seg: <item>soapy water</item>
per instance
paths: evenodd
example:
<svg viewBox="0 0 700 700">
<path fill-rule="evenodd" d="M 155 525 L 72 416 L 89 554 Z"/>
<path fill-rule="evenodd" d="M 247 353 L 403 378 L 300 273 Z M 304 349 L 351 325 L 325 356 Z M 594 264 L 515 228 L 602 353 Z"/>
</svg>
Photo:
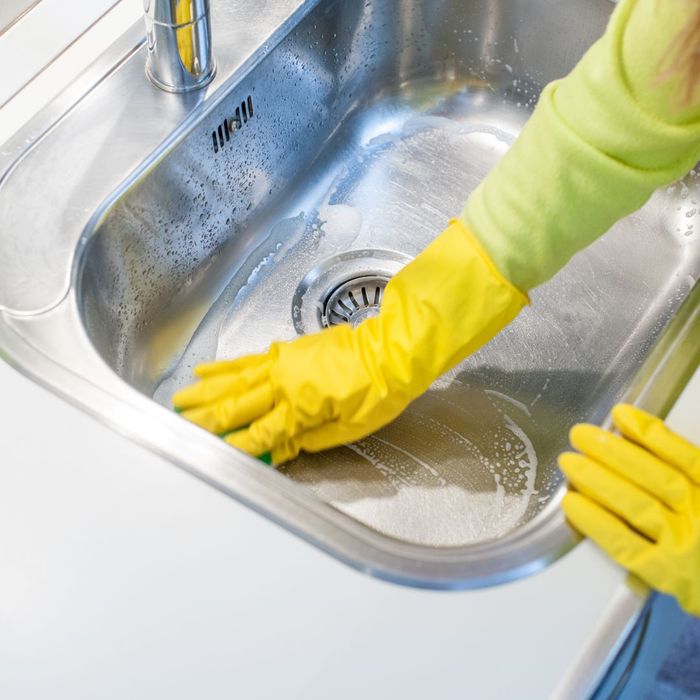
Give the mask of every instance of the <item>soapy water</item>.
<svg viewBox="0 0 700 700">
<path fill-rule="evenodd" d="M 517 409 L 510 398 L 500 393 L 477 390 L 454 379 L 438 381 L 429 392 L 414 403 L 392 424 L 353 445 L 335 449 L 322 455 L 304 455 L 281 470 L 292 478 L 305 484 L 321 498 L 347 514 L 384 533 L 403 540 L 434 546 L 457 546 L 501 537 L 523 523 L 539 505 L 536 481 L 538 462 L 536 450 L 524 427 L 530 420 L 526 413 Z"/>
<path fill-rule="evenodd" d="M 684 177 L 666 187 L 665 193 L 673 203 L 664 207 L 667 228 L 681 245 L 697 245 L 698 237 L 700 230 L 700 168 L 692 170 Z"/>
<path fill-rule="evenodd" d="M 488 170 L 513 140 L 509 134 L 487 125 L 459 123 L 442 117 L 418 117 L 356 145 L 355 157 L 344 161 L 317 205 L 277 222 L 264 242 L 237 271 L 196 332 L 178 363 L 156 388 L 155 399 L 167 405 L 174 391 L 190 382 L 192 369 L 199 361 L 236 357 L 265 350 L 271 341 L 296 338 L 291 303 L 298 282 L 320 262 L 348 250 L 384 247 L 416 255 L 440 230 L 440 225 L 458 210 L 464 198 L 465 163 L 479 161 L 475 179 Z M 318 455 L 303 455 L 280 471 L 306 486 L 324 500 L 376 530 L 403 540 L 435 546 L 461 545 L 501 537 L 525 521 L 540 504 L 535 484 L 539 459 L 527 432 L 533 421 L 525 405 L 497 391 L 471 388 L 452 373 L 411 405 L 396 422 L 358 443 Z M 407 201 L 406 187 L 424 193 L 415 201 Z"/>
</svg>

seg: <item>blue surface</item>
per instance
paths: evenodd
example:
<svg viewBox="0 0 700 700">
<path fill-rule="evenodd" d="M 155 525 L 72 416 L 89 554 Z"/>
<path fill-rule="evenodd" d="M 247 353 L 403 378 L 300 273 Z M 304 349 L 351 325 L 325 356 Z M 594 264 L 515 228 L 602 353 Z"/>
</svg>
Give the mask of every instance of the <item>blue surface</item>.
<svg viewBox="0 0 700 700">
<path fill-rule="evenodd" d="M 667 657 L 657 675 L 654 686 L 647 695 L 647 700 L 687 700 L 700 698 L 700 618 L 688 618 L 678 640 Z"/>
<path fill-rule="evenodd" d="M 673 598 L 656 593 L 652 596 L 646 609 L 594 695 L 594 700 L 683 700 L 700 699 L 700 618 L 693 618 L 683 612 Z"/>
</svg>

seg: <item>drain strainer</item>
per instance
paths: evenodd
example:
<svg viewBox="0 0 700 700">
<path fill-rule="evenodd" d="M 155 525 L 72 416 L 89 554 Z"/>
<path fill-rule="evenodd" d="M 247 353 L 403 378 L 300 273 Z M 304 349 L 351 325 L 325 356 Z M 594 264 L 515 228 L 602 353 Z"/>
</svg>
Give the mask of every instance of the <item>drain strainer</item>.
<svg viewBox="0 0 700 700">
<path fill-rule="evenodd" d="M 367 318 L 376 315 L 379 310 L 384 291 L 389 280 L 385 277 L 376 275 L 368 276 L 367 275 L 347 280 L 332 292 L 325 301 L 322 316 L 322 324 L 326 327 L 347 323 L 356 326 Z"/>
<path fill-rule="evenodd" d="M 386 286 L 393 275 L 412 259 L 408 256 L 394 251 L 374 249 L 363 249 L 343 253 L 320 263 L 306 275 L 296 290 L 292 305 L 292 317 L 297 334 L 305 334 L 324 328 L 348 323 L 355 326 L 364 320 L 378 313 Z"/>
</svg>

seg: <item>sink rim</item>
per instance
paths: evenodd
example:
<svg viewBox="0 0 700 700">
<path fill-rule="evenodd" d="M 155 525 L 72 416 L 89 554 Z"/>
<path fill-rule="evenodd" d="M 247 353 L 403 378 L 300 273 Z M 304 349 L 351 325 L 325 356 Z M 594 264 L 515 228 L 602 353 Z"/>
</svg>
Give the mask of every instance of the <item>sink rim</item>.
<svg viewBox="0 0 700 700">
<path fill-rule="evenodd" d="M 216 438 L 188 424 L 140 394 L 112 372 L 89 339 L 77 306 L 76 285 L 85 257 L 86 245 L 106 209 L 155 161 L 172 148 L 257 65 L 253 58 L 219 79 L 218 89 L 203 100 L 154 150 L 147 150 L 137 169 L 127 174 L 92 213 L 72 259 L 70 285 L 65 295 L 54 305 L 28 314 L 13 314 L 4 310 L 0 316 L 0 347 L 18 370 L 121 433 L 169 460 L 353 567 L 389 581 L 423 588 L 458 589 L 481 587 L 506 582 L 540 570 L 572 548 L 577 542 L 559 507 L 563 488 L 534 519 L 501 539 L 454 547 L 432 547 L 404 542 L 375 531 L 320 500 L 284 476 L 261 466 L 256 460 L 234 451 Z M 696 282 L 690 295 L 662 335 L 629 389 L 628 399 L 663 416 L 681 388 L 685 374 L 677 354 L 688 336 L 700 336 L 700 283 Z M 20 160 L 46 137 L 54 125 L 69 117 L 74 104 L 62 94 L 7 143 L 17 144 L 17 155 L 0 156 L 0 199 L 3 195 L 2 183 Z M 141 74 L 141 39 L 133 50 L 136 24 L 90 73 L 69 89 L 68 94 L 83 100 L 99 82 L 108 84 L 115 67 Z M 87 352 L 96 366 L 84 369 L 79 362 L 63 359 L 55 340 L 56 328 L 75 334 L 73 359 Z M 320 0 L 298 3 L 290 31 Z M 669 381 L 667 373 L 676 368 L 676 381 Z M 125 61 L 123 47 L 128 44 L 131 50 Z M 536 533 L 536 547 L 530 541 Z"/>
<path fill-rule="evenodd" d="M 16 369 L 117 431 L 201 479 L 354 568 L 390 582 L 426 589 L 461 590 L 501 584 L 541 570 L 573 548 L 579 539 L 566 523 L 560 504 L 563 488 L 535 518 L 500 540 L 457 547 L 430 547 L 401 541 L 375 531 L 320 500 L 283 475 L 261 465 L 258 461 L 232 449 L 219 439 L 187 423 L 127 385 L 104 364 L 105 374 L 113 376 L 111 385 L 100 385 L 51 359 L 24 340 L 11 325 L 3 322 L 0 326 L 0 345 L 7 359 Z M 656 344 L 627 391 L 626 400 L 664 418 L 697 366 L 700 349 L 700 283 L 696 285 Z M 75 298 L 66 308 L 77 321 Z M 93 347 L 81 326 L 83 346 Z M 164 439 L 156 440 L 153 429 Z"/>
</svg>

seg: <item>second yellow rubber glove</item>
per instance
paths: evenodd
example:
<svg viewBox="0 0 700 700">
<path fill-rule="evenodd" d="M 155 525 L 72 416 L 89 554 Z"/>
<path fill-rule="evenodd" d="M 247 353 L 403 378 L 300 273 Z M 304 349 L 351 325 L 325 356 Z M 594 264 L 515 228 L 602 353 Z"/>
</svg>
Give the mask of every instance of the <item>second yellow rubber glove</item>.
<svg viewBox="0 0 700 700">
<path fill-rule="evenodd" d="M 396 418 L 410 402 L 424 392 L 435 379 L 487 342 L 516 316 L 528 299 L 504 279 L 464 224 L 455 221 L 388 284 L 379 314 L 356 327 L 340 326 L 286 343 L 276 343 L 264 354 L 199 366 L 195 371 L 202 381 L 177 393 L 172 401 L 185 418 L 214 433 L 223 434 L 250 425 L 227 436 L 226 441 L 256 457 L 270 451 L 275 464 L 287 461 L 303 450 L 315 452 L 362 438 Z"/>
<path fill-rule="evenodd" d="M 560 466 L 576 491 L 566 494 L 563 503 L 564 511 L 574 527 L 593 540 L 621 565 L 638 576 L 653 588 L 675 597 L 687 612 L 700 616 L 700 449 L 669 430 L 662 421 L 630 406 L 622 405 L 615 408 L 613 418 L 621 437 L 593 426 L 583 425 L 573 427 L 570 441 L 582 454 L 567 453 L 560 457 Z"/>
</svg>

